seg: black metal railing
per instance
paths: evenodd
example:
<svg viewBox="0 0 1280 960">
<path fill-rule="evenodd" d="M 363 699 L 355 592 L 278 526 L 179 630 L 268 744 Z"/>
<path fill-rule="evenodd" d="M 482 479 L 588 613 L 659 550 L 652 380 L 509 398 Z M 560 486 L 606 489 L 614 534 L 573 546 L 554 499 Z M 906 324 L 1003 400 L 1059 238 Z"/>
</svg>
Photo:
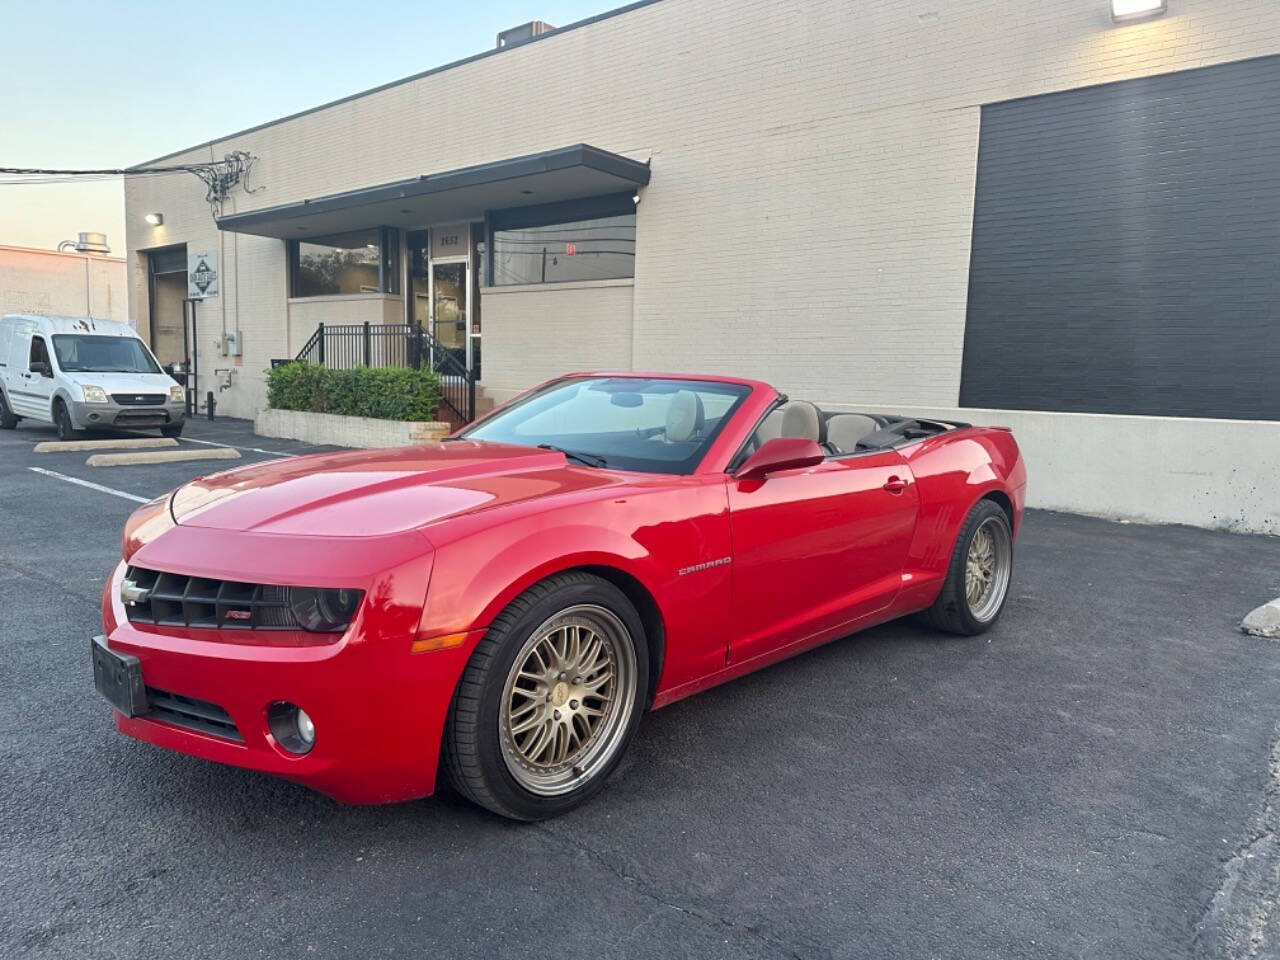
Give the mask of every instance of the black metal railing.
<svg viewBox="0 0 1280 960">
<path fill-rule="evenodd" d="M 440 375 L 442 403 L 462 425 L 475 418 L 475 377 L 466 364 L 465 349 L 445 346 L 423 328 L 414 324 L 365 324 L 328 325 L 321 323 L 296 356 L 297 360 L 316 363 L 335 369 L 351 369 L 359 366 L 380 367 L 428 368 Z"/>
</svg>

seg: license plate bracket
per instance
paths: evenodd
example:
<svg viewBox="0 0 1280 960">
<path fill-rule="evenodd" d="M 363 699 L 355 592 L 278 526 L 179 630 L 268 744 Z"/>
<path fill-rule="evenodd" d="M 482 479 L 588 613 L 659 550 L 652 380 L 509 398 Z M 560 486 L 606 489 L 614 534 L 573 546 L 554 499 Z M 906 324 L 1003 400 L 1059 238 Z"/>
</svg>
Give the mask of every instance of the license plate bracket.
<svg viewBox="0 0 1280 960">
<path fill-rule="evenodd" d="M 109 649 L 104 636 L 94 636 L 91 645 L 95 689 L 118 711 L 127 717 L 136 717 L 147 713 L 149 708 L 139 659 L 133 655 L 118 653 Z"/>
</svg>

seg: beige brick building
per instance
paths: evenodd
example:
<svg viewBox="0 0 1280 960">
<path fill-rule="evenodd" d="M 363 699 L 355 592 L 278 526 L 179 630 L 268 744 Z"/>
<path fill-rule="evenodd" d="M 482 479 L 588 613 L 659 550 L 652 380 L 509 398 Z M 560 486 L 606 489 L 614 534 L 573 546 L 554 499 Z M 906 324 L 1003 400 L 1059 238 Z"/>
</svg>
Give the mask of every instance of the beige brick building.
<svg viewBox="0 0 1280 960">
<path fill-rule="evenodd" d="M 1243 286 L 1224 266 L 1280 250 L 1260 215 L 1276 208 L 1280 179 L 1266 180 L 1276 128 L 1265 107 L 1280 72 L 1280 5 L 1271 0 L 1170 0 L 1163 16 L 1117 24 L 1108 0 L 663 0 L 644 2 L 153 161 L 166 164 L 215 160 L 237 149 L 255 157 L 248 180 L 232 189 L 216 219 L 194 177 L 137 177 L 126 180 L 130 309 L 144 331 L 179 309 L 154 264 L 183 250 L 216 253 L 221 292 L 197 304 L 200 391 L 216 390 L 219 412 L 249 417 L 265 404 L 264 369 L 301 351 L 320 324 L 421 323 L 500 400 L 555 373 L 590 367 L 747 373 L 828 405 L 921 409 L 1015 424 L 1032 459 L 1033 503 L 1091 512 L 1280 532 L 1280 494 L 1256 489 L 1257 471 L 1280 471 L 1280 400 L 1266 400 L 1265 367 L 1231 370 L 1211 353 L 1280 358 L 1280 320 L 1267 327 L 1266 289 Z M 1210 236 L 1227 239 L 1196 260 L 1224 292 L 1192 317 L 1153 302 L 1193 272 L 1178 258 Z M 1169 451 L 1228 458 L 1208 479 L 1172 469 Z M 1172 445 L 1117 467 L 1114 455 L 1140 434 Z M 1251 184 L 1236 205 L 1204 192 L 1218 184 Z"/>
</svg>

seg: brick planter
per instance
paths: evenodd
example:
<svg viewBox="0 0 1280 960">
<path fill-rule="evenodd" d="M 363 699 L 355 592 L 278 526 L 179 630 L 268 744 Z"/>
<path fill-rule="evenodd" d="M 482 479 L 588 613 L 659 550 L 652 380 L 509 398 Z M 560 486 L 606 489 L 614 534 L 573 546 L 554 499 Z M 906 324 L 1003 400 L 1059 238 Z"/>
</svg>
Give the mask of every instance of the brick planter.
<svg viewBox="0 0 1280 960">
<path fill-rule="evenodd" d="M 393 447 L 436 442 L 453 431 L 449 423 L 438 421 L 396 421 L 287 410 L 268 409 L 259 413 L 255 419 L 254 430 L 259 436 L 293 439 L 315 444 L 362 448 Z"/>
</svg>

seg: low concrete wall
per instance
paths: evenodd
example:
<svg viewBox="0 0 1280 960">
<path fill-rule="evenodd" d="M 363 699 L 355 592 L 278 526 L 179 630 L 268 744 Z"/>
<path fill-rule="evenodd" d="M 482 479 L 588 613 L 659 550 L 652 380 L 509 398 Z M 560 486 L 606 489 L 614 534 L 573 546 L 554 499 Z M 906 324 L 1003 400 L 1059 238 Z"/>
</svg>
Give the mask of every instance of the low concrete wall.
<svg viewBox="0 0 1280 960">
<path fill-rule="evenodd" d="M 1222 420 L 956 408 L 890 407 L 820 403 L 825 409 L 863 410 L 1012 427 L 1028 465 L 1028 506 L 1111 518 L 1160 523 L 1179 523 L 1222 530 L 1280 535 L 1280 422 Z"/>
<path fill-rule="evenodd" d="M 262 436 L 293 439 L 316 444 L 361 448 L 393 447 L 436 442 L 453 431 L 449 424 L 442 422 L 422 422 L 386 420 L 287 410 L 266 409 L 255 417 L 255 433 Z"/>
</svg>

